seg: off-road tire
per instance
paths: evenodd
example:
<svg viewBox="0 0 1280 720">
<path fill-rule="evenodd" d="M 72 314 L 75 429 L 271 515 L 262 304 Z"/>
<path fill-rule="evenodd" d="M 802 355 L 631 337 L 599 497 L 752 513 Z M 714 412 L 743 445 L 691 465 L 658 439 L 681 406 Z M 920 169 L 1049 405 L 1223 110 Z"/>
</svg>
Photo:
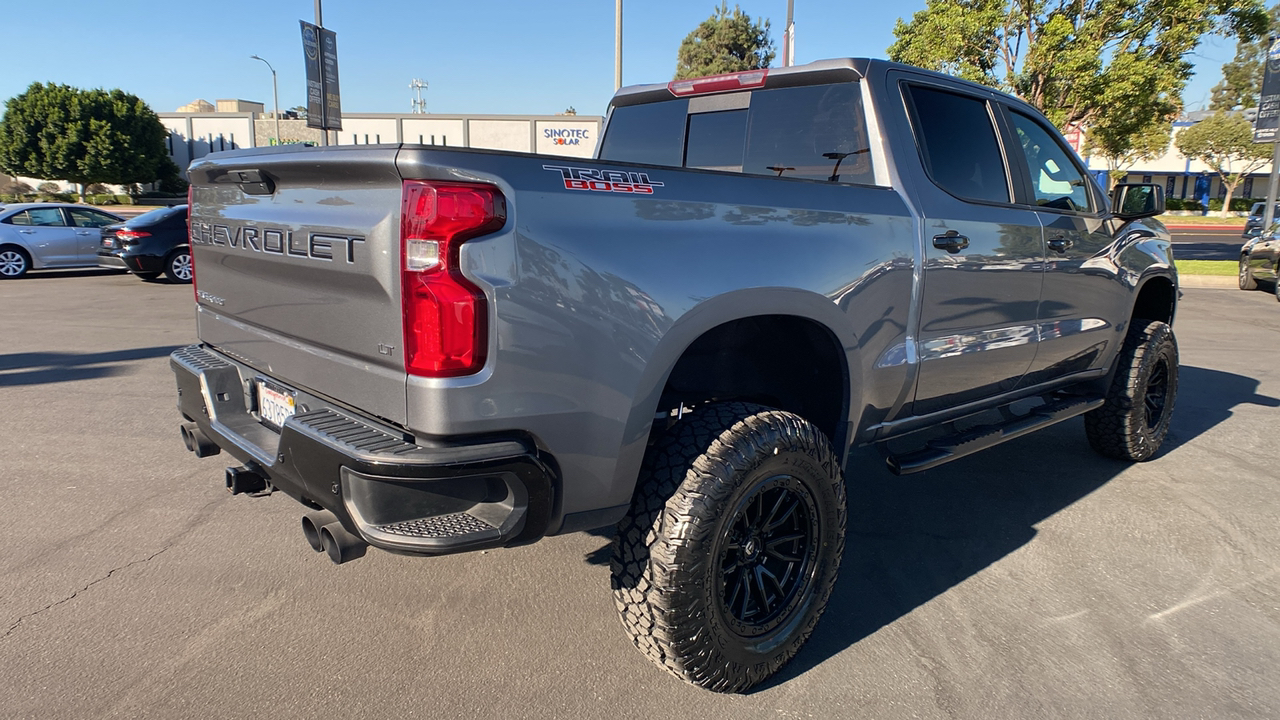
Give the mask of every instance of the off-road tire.
<svg viewBox="0 0 1280 720">
<path fill-rule="evenodd" d="M 690 683 L 718 692 L 742 692 L 769 677 L 795 655 L 814 629 L 834 587 L 843 550 L 846 521 L 846 495 L 838 458 L 823 432 L 798 415 L 747 403 L 717 403 L 692 410 L 648 451 L 629 514 L 619 523 L 613 545 L 612 586 L 621 621 L 637 648 L 657 664 Z M 794 559 L 795 574 L 788 570 L 767 589 L 764 580 Z M 749 598 L 725 597 L 744 586 L 729 577 L 745 582 Z M 787 532 L 811 540 L 786 540 Z M 756 626 L 742 617 L 759 619 Z M 773 514 L 764 515 L 766 502 Z"/>
<path fill-rule="evenodd" d="M 1178 349 L 1171 327 L 1164 322 L 1134 319 L 1117 359 L 1118 366 L 1103 406 L 1086 414 L 1084 419 L 1087 437 L 1094 450 L 1107 457 L 1140 462 L 1150 459 L 1158 450 L 1167 435 L 1176 399 L 1178 383 Z"/>
<path fill-rule="evenodd" d="M 0 279 L 16 279 L 25 275 L 31 269 L 32 261 L 30 255 L 23 248 L 13 245 L 0 246 Z"/>
<path fill-rule="evenodd" d="M 1238 285 L 1241 290 L 1251 291 L 1257 289 L 1257 282 L 1253 275 L 1248 263 L 1247 256 L 1242 255 L 1239 260 L 1238 277 Z"/>
<path fill-rule="evenodd" d="M 170 283 L 189 284 L 193 281 L 194 273 L 190 249 L 179 249 L 171 252 L 165 259 L 164 272 Z"/>
</svg>

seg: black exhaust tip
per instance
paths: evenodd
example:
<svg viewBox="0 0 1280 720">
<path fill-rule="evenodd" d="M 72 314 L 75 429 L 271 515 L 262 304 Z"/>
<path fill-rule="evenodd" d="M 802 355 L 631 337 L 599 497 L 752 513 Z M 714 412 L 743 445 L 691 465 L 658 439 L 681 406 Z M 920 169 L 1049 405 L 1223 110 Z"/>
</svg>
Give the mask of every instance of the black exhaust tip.
<svg viewBox="0 0 1280 720">
<path fill-rule="evenodd" d="M 195 423 L 183 423 L 180 427 L 180 433 L 185 447 L 201 458 L 213 456 L 221 453 L 221 449 L 207 438 Z"/>
<path fill-rule="evenodd" d="M 233 495 L 245 493 L 259 493 L 264 491 L 267 487 L 266 479 L 258 473 L 243 467 L 228 467 L 225 474 L 227 490 Z"/>
<path fill-rule="evenodd" d="M 303 516 L 301 522 L 304 536 L 309 546 L 316 552 L 324 552 L 324 547 L 320 532 L 323 527 L 338 520 L 332 512 L 326 510 L 309 513 Z"/>
<path fill-rule="evenodd" d="M 333 563 L 341 564 L 364 556 L 367 549 L 367 543 L 362 539 L 349 533 L 340 522 L 333 522 L 322 527 L 319 532 L 323 549 Z"/>
</svg>

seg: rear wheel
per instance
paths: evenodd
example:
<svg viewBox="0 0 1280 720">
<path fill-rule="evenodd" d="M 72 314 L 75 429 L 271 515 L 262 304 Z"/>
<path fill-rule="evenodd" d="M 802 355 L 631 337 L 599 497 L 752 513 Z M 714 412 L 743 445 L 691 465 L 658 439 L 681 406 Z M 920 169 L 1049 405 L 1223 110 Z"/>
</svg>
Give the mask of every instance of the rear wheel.
<svg viewBox="0 0 1280 720">
<path fill-rule="evenodd" d="M 31 268 L 31 260 L 29 255 L 19 247 L 11 246 L 0 248 L 0 279 L 11 279 L 23 276 Z"/>
<path fill-rule="evenodd" d="M 186 249 L 174 250 L 167 258 L 164 272 L 171 283 L 192 283 L 193 271 L 190 250 Z"/>
<path fill-rule="evenodd" d="M 612 584 L 619 615 L 634 644 L 655 663 L 692 684 L 719 692 L 741 692 L 769 677 L 793 657 L 814 629 L 834 586 L 843 548 L 846 517 L 845 488 L 836 456 L 823 432 L 797 415 L 746 403 L 720 403 L 696 409 L 649 450 L 629 515 L 618 526 L 612 563 Z"/>
<path fill-rule="evenodd" d="M 1089 441 L 1094 450 L 1105 456 L 1132 461 L 1146 461 L 1155 454 L 1167 435 L 1176 398 L 1178 383 L 1178 350 L 1171 327 L 1164 322 L 1134 319 L 1117 360 L 1118 366 L 1103 406 L 1085 415 L 1085 429 Z"/>
<path fill-rule="evenodd" d="M 1258 284 L 1252 274 L 1248 261 L 1248 256 L 1242 255 L 1239 261 L 1238 276 L 1238 282 L 1240 290 L 1255 290 Z"/>
</svg>

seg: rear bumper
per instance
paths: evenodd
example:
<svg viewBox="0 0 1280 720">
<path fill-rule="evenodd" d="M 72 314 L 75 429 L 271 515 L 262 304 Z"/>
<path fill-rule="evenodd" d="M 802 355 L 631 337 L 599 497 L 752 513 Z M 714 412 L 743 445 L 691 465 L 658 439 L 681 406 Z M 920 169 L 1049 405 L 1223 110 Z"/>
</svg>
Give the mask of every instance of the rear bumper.
<svg viewBox="0 0 1280 720">
<path fill-rule="evenodd" d="M 98 265 L 104 267 L 125 268 L 134 272 L 160 272 L 164 270 L 164 257 L 148 254 L 131 254 L 128 248 L 112 250 L 101 248 L 98 252 Z"/>
<path fill-rule="evenodd" d="M 331 510 L 346 528 L 372 545 L 386 550 L 422 554 L 443 554 L 530 542 L 544 535 L 553 509 L 555 481 L 550 468 L 528 440 L 517 437 L 458 438 L 425 444 L 392 427 L 298 390 L 297 413 L 285 421 L 279 434 L 261 423 L 255 413 L 256 379 L 266 376 L 204 346 L 189 346 L 171 354 L 171 365 L 177 381 L 179 410 L 187 420 L 195 423 L 206 437 L 277 488 L 311 508 Z"/>
</svg>

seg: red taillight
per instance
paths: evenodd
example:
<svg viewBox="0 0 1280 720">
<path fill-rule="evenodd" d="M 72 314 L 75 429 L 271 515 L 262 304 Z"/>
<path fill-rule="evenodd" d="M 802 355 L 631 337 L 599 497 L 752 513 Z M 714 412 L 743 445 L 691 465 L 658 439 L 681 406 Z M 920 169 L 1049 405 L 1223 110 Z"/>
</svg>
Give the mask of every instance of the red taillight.
<svg viewBox="0 0 1280 720">
<path fill-rule="evenodd" d="M 768 68 L 748 71 L 738 72 L 669 82 L 668 87 L 671 93 L 678 97 L 763 87 L 768 74 Z"/>
<path fill-rule="evenodd" d="M 193 186 L 189 184 L 187 196 L 187 218 L 186 222 L 187 228 L 188 250 L 191 263 L 193 294 L 198 305 L 199 299 L 199 295 L 196 286 L 196 273 L 194 251 L 194 243 L 191 243 L 191 219 L 193 208 Z"/>
<path fill-rule="evenodd" d="M 464 241 L 500 229 L 505 222 L 505 201 L 497 187 L 478 184 L 440 183 L 410 180 L 404 182 L 401 231 L 404 344 L 406 369 L 409 374 L 430 377 L 453 377 L 477 372 L 484 365 L 487 346 L 487 307 L 483 293 L 462 275 L 459 265 L 459 248 Z"/>
<path fill-rule="evenodd" d="M 124 243 L 130 243 L 138 239 L 151 236 L 150 233 L 143 231 L 137 231 L 125 228 L 122 228 L 116 232 L 117 239 Z"/>
</svg>

